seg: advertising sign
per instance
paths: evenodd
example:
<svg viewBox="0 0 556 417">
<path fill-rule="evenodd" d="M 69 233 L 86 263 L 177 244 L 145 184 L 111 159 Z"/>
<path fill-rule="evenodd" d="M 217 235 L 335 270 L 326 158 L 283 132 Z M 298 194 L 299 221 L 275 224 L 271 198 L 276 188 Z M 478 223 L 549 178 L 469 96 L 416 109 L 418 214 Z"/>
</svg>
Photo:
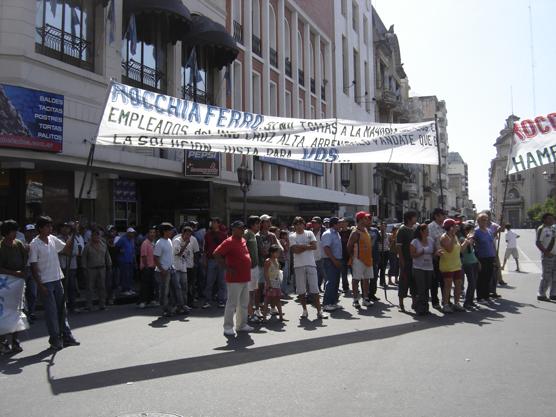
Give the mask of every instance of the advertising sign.
<svg viewBox="0 0 556 417">
<path fill-rule="evenodd" d="M 61 152 L 63 143 L 64 96 L 16 86 L 0 84 L 0 147 L 7 147 L 28 149 L 52 152 Z"/>
<path fill-rule="evenodd" d="M 219 176 L 219 154 L 215 152 L 192 151 L 188 151 L 187 154 L 185 170 L 185 175 L 190 176 Z"/>
</svg>

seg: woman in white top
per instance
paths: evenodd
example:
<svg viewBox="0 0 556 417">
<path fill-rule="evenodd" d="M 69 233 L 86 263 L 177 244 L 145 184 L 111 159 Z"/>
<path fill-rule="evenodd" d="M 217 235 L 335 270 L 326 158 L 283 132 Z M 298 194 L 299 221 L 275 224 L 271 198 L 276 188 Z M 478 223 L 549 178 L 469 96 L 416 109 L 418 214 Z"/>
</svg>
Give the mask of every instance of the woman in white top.
<svg viewBox="0 0 556 417">
<path fill-rule="evenodd" d="M 433 263 L 434 243 L 433 239 L 429 236 L 428 228 L 426 224 L 421 224 L 416 229 L 414 238 L 410 244 L 410 254 L 413 259 L 413 275 L 417 295 L 414 308 L 418 315 L 424 315 L 429 314 L 429 292 L 434 272 Z"/>
</svg>

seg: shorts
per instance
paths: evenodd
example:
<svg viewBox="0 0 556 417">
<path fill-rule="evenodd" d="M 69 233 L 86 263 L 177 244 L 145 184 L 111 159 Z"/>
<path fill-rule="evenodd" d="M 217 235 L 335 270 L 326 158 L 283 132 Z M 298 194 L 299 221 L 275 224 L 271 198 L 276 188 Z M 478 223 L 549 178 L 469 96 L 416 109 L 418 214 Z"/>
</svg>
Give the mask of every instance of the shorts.
<svg viewBox="0 0 556 417">
<path fill-rule="evenodd" d="M 294 267 L 295 274 L 296 290 L 297 295 L 303 295 L 307 293 L 312 294 L 319 294 L 318 283 L 318 279 L 317 270 L 315 266 L 305 266 L 301 267 Z"/>
<path fill-rule="evenodd" d="M 356 258 L 352 258 L 352 278 L 355 280 L 368 280 L 374 278 L 373 266 L 366 266 L 363 262 Z"/>
<path fill-rule="evenodd" d="M 442 278 L 445 279 L 451 279 L 455 281 L 460 280 L 463 278 L 462 270 L 460 270 L 456 271 L 444 272 L 441 271 Z"/>
<path fill-rule="evenodd" d="M 251 275 L 250 273 L 251 278 L 248 284 L 248 291 L 254 291 L 258 289 L 258 285 L 260 277 L 260 267 L 256 266 L 257 267 L 251 268 Z"/>
<path fill-rule="evenodd" d="M 280 297 L 282 296 L 282 292 L 280 288 L 268 288 L 265 292 L 265 296 L 268 297 Z"/>
<path fill-rule="evenodd" d="M 517 248 L 506 248 L 505 254 L 504 256 L 504 260 L 507 260 L 511 257 L 509 256 L 513 256 L 513 258 L 517 260 L 519 257 Z"/>
</svg>

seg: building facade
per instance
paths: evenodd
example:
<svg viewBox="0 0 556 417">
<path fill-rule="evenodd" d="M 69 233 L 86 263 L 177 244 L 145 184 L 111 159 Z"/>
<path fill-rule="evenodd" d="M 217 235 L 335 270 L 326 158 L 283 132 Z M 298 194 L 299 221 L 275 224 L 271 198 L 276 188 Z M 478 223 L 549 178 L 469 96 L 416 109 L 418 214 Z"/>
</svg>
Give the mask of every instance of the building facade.
<svg viewBox="0 0 556 417">
<path fill-rule="evenodd" d="M 475 219 L 475 209 L 473 201 L 469 197 L 469 193 L 468 166 L 461 156 L 458 152 L 449 152 L 447 160 L 448 186 L 448 195 L 446 209 L 452 213 L 461 215 L 468 219 Z"/>
<path fill-rule="evenodd" d="M 505 126 L 501 131 L 494 144 L 496 151 L 496 157 L 492 160 L 489 173 L 490 179 L 490 205 L 493 215 L 499 220 L 510 223 L 514 227 L 530 227 L 532 222 L 527 213 L 533 205 L 544 202 L 548 198 L 556 198 L 556 168 L 555 164 L 546 165 L 506 176 L 511 141 L 513 134 L 513 124 L 520 119 L 514 115 L 510 115 L 506 120 Z M 506 199 L 504 205 L 504 195 L 506 191 Z"/>
</svg>

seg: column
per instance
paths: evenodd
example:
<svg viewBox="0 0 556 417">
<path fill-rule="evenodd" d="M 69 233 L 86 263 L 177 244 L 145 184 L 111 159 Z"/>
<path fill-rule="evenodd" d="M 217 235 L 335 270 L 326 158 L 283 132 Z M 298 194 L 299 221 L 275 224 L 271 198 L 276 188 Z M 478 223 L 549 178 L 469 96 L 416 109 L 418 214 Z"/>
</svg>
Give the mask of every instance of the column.
<svg viewBox="0 0 556 417">
<path fill-rule="evenodd" d="M 298 50 L 303 46 L 298 44 L 298 37 L 297 35 L 299 26 L 298 17 L 298 12 L 293 10 L 292 15 L 292 21 L 290 22 L 291 30 L 292 50 L 291 48 L 292 62 L 292 77 L 293 81 L 292 104 L 292 117 L 296 118 L 299 117 L 298 102 L 299 104 L 299 92 L 298 71 L 299 67 L 298 56 Z"/>
<path fill-rule="evenodd" d="M 262 83 L 261 93 L 262 91 L 262 114 L 270 114 L 270 57 L 269 49 L 270 45 L 269 38 L 269 0 L 261 0 L 261 7 L 262 23 L 261 27 L 262 47 L 263 64 Z"/>
<path fill-rule="evenodd" d="M 285 0 L 278 0 L 277 42 L 279 76 L 278 93 L 278 115 L 285 116 L 286 111 L 285 100 L 286 95 L 285 94 L 286 87 L 285 80 L 285 19 Z"/>
<path fill-rule="evenodd" d="M 304 57 L 304 69 L 305 91 L 306 91 L 304 104 L 305 108 L 305 116 L 307 119 L 311 118 L 311 92 L 310 88 L 311 68 L 311 58 L 310 54 L 311 48 L 310 46 L 311 42 L 311 36 L 309 23 L 305 22 L 304 27 L 303 41 L 304 45 L 303 47 L 305 52 Z M 313 52 L 314 54 L 314 47 Z"/>
<path fill-rule="evenodd" d="M 316 95 L 317 97 L 315 110 L 316 114 L 316 118 L 321 118 L 322 107 L 321 100 L 321 94 L 322 78 L 323 80 L 322 74 L 324 70 L 321 66 L 321 58 L 320 60 L 321 52 L 321 38 L 320 34 L 316 34 L 315 37 L 315 73 Z"/>
<path fill-rule="evenodd" d="M 333 60 L 331 44 L 327 43 L 325 46 L 325 59 L 326 73 L 328 78 L 328 82 L 325 88 L 326 90 L 326 117 L 331 118 L 335 116 L 335 112 L 333 111 L 334 103 L 334 94 L 333 87 L 334 89 L 333 74 Z"/>
<path fill-rule="evenodd" d="M 244 74 L 243 78 L 244 90 L 244 105 L 245 111 L 252 111 L 253 107 L 252 86 L 252 73 L 253 69 L 252 62 L 252 2 L 250 1 L 243 1 L 244 8 L 243 31 L 245 49 L 243 66 Z"/>
</svg>

